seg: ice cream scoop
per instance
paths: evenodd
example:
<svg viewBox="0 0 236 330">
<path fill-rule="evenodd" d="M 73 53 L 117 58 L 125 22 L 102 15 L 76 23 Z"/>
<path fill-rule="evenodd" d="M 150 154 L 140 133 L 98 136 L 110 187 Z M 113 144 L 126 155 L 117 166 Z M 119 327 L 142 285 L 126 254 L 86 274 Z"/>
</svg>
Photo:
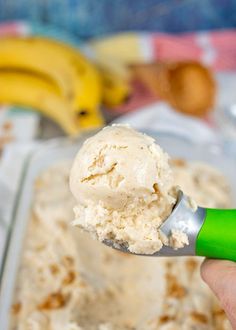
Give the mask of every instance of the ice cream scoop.
<svg viewBox="0 0 236 330">
<path fill-rule="evenodd" d="M 186 234 L 189 240 L 189 244 L 180 249 L 174 249 L 169 246 L 163 246 L 161 250 L 155 253 L 149 255 L 154 256 L 205 256 L 210 258 L 225 259 L 236 261 L 236 209 L 218 209 L 198 207 L 195 209 L 191 207 L 189 197 L 185 196 L 182 191 L 179 191 L 177 201 L 171 213 L 161 226 L 160 229 L 168 238 L 174 231 L 182 232 Z M 120 245 L 114 244 L 110 239 L 103 242 L 107 245 L 125 252 L 130 253 L 126 245 L 122 244 Z"/>
<path fill-rule="evenodd" d="M 236 259 L 236 217 L 236 210 L 216 210 L 199 207 L 190 199 L 181 192 L 175 182 L 172 171 L 168 161 L 169 157 L 161 148 L 154 139 L 127 126 L 118 125 L 105 128 L 87 140 L 78 152 L 73 164 L 70 175 L 70 189 L 76 200 L 74 210 L 75 218 L 72 224 L 83 229 L 102 242 L 117 249 L 140 255 L 170 256 L 191 255 L 199 255 L 218 258 Z"/>
<path fill-rule="evenodd" d="M 70 189 L 76 200 L 74 210 L 75 218 L 72 224 L 87 231 L 96 238 L 102 241 L 111 239 L 117 243 L 127 242 L 129 246 L 129 251 L 136 253 L 144 253 L 151 254 L 161 249 L 167 238 L 159 231 L 159 227 L 171 212 L 176 202 L 177 193 L 174 187 L 172 171 L 168 161 L 169 157 L 156 142 L 153 138 L 124 125 L 107 126 L 85 142 L 78 152 L 73 164 L 70 175 Z"/>
</svg>

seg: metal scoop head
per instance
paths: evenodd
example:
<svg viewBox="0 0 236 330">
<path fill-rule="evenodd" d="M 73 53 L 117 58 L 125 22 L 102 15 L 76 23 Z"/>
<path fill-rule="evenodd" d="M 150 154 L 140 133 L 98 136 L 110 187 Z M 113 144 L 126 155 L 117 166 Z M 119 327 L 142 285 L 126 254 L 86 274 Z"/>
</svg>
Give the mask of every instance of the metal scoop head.
<svg viewBox="0 0 236 330">
<path fill-rule="evenodd" d="M 170 215 L 164 222 L 161 226 L 160 229 L 168 238 L 171 234 L 171 230 L 178 230 L 185 233 L 188 236 L 189 244 L 184 246 L 183 248 L 175 249 L 171 247 L 164 245 L 161 250 L 153 254 L 145 254 L 142 256 L 181 256 L 196 255 L 196 239 L 204 221 L 206 212 L 204 208 L 198 207 L 195 212 L 191 206 L 189 197 L 185 196 L 182 191 L 179 191 L 177 201 Z M 124 244 L 118 244 L 111 240 L 104 240 L 103 242 L 108 246 L 126 253 L 130 253 L 135 254 L 128 250 L 128 245 Z"/>
</svg>

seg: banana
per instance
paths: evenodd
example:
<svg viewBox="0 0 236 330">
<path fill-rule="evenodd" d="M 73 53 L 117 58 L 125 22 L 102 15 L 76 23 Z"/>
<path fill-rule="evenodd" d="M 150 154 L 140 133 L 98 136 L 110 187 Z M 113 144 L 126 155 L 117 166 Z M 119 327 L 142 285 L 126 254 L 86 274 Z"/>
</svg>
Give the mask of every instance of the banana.
<svg viewBox="0 0 236 330">
<path fill-rule="evenodd" d="M 77 83 L 77 90 L 78 92 L 76 100 L 77 107 L 76 110 L 80 120 L 80 124 L 82 128 L 90 127 L 98 127 L 104 124 L 104 121 L 99 110 L 101 102 L 102 96 L 102 86 L 101 77 L 99 72 L 93 64 L 80 52 L 75 48 L 66 44 L 62 43 L 58 41 L 47 38 L 38 37 L 36 38 L 30 38 L 42 46 L 46 46 L 53 49 L 58 53 L 70 60 L 77 72 L 80 78 Z"/>
<path fill-rule="evenodd" d="M 135 33 L 129 32 L 127 33 L 123 33 L 115 35 L 110 35 L 112 36 L 93 40 L 89 42 L 89 45 L 94 52 L 96 56 L 105 57 L 109 56 L 111 58 L 116 61 L 116 60 L 121 61 L 125 64 L 132 64 L 143 63 L 144 59 L 143 58 L 143 51 L 141 51 L 142 43 L 142 36 L 141 38 Z"/>
<path fill-rule="evenodd" d="M 44 75 L 53 79 L 60 89 L 65 98 L 69 100 L 73 99 L 75 91 L 75 73 L 71 65 L 63 57 L 59 56 L 53 51 L 53 52 L 45 47 L 39 47 L 31 42 L 31 38 L 3 38 L 0 42 L 0 69 L 5 69 L 26 70 L 34 72 Z"/>
<path fill-rule="evenodd" d="M 3 38 L 0 42 L 0 69 L 17 69 L 26 70 L 49 77 L 57 84 L 60 89 L 62 95 L 71 105 L 72 112 L 77 114 L 79 119 L 81 116 L 81 127 L 91 126 L 97 126 L 102 125 L 103 121 L 99 111 L 99 107 L 101 100 L 101 83 L 99 74 L 96 69 L 77 49 L 51 39 L 39 37 L 27 37 L 25 38 Z"/>
<path fill-rule="evenodd" d="M 115 107 L 121 105 L 126 102 L 129 98 L 131 94 L 131 88 L 128 81 L 125 80 L 121 78 L 113 73 L 107 71 L 101 70 L 101 73 L 103 85 L 103 103 L 106 107 L 110 108 Z"/>
<path fill-rule="evenodd" d="M 112 59 L 108 56 L 99 56 L 98 53 L 95 60 L 100 73 L 102 80 L 102 100 L 104 105 L 108 107 L 115 107 L 123 104 L 128 99 L 131 94 L 131 87 L 130 82 L 132 78 L 131 71 L 127 65 L 120 61 Z"/>
<path fill-rule="evenodd" d="M 110 58 L 109 56 L 101 56 L 98 54 L 97 55 L 96 53 L 95 60 L 96 65 L 104 71 L 107 71 L 113 74 L 117 77 L 126 81 L 129 81 L 132 77 L 130 68 L 126 64 L 121 61 L 117 60 L 114 60 L 114 58 Z"/>
<path fill-rule="evenodd" d="M 39 76 L 23 72 L 17 73 L 10 71 L 0 71 L 0 103 L 4 104 L 17 105 L 29 107 L 36 109 L 41 113 L 57 122 L 66 133 L 70 135 L 77 135 L 79 128 L 75 115 L 71 112 L 70 106 L 59 94 L 58 88 L 49 81 Z"/>
</svg>

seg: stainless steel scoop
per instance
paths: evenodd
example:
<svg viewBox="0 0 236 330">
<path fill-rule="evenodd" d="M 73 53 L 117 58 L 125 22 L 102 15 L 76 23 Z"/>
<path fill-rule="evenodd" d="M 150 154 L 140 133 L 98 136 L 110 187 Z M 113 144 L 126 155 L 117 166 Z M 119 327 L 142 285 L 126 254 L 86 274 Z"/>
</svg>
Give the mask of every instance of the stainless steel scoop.
<svg viewBox="0 0 236 330">
<path fill-rule="evenodd" d="M 144 254 L 144 256 L 205 256 L 214 258 L 218 258 L 236 260 L 236 210 L 212 209 L 198 207 L 195 212 L 190 206 L 189 197 L 185 196 L 182 191 L 179 191 L 176 205 L 174 207 L 172 212 L 159 229 L 168 237 L 170 236 L 173 229 L 179 230 L 187 234 L 190 245 L 186 245 L 182 248 L 176 249 L 176 250 L 168 246 L 163 246 L 161 250 L 153 254 Z M 119 245 L 110 240 L 105 240 L 104 243 L 111 247 L 127 253 L 132 253 L 128 250 L 128 246 L 124 244 Z"/>
</svg>

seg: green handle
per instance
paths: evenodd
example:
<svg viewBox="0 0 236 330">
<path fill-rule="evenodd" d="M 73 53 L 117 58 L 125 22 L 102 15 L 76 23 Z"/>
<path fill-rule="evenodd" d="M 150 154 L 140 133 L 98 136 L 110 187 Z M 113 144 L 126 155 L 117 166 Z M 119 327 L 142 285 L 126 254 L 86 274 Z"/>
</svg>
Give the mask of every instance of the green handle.
<svg viewBox="0 0 236 330">
<path fill-rule="evenodd" d="M 202 226 L 199 232 L 196 243 L 196 255 L 219 259 L 226 259 L 236 261 L 236 209 L 229 210 L 217 209 L 206 209 L 206 217 Z"/>
</svg>

